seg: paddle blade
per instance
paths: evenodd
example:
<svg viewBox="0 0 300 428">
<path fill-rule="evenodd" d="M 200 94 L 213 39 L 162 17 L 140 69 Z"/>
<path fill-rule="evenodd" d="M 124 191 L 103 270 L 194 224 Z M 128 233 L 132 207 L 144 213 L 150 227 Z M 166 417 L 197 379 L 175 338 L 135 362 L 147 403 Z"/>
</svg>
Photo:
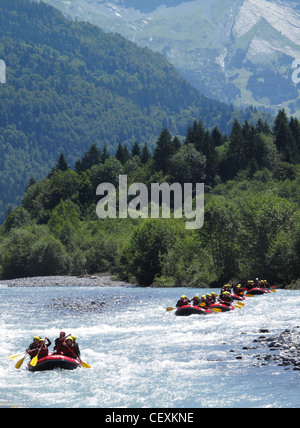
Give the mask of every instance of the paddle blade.
<svg viewBox="0 0 300 428">
<path fill-rule="evenodd" d="M 35 367 L 38 361 L 38 356 L 36 356 L 31 360 L 30 365 L 34 367 Z"/>
<path fill-rule="evenodd" d="M 82 361 L 82 366 L 85 368 L 90 368 L 92 367 L 88 364 Z"/>
<path fill-rule="evenodd" d="M 271 288 L 269 290 L 274 293 L 276 293 L 276 290 Z"/>
<path fill-rule="evenodd" d="M 16 369 L 20 369 L 20 368 L 22 365 L 25 358 L 24 356 L 23 358 L 18 361 L 15 366 Z"/>
<path fill-rule="evenodd" d="M 12 355 L 8 357 L 12 360 L 22 355 L 23 354 L 15 354 L 17 355 Z"/>
<path fill-rule="evenodd" d="M 254 295 L 250 294 L 246 294 L 246 297 L 254 297 Z"/>
<path fill-rule="evenodd" d="M 171 311 L 175 309 L 174 307 L 170 307 L 166 308 L 166 311 Z"/>
<path fill-rule="evenodd" d="M 223 311 L 219 308 L 210 308 L 212 311 L 217 312 L 221 312 Z"/>
<path fill-rule="evenodd" d="M 245 306 L 245 303 L 240 302 L 236 303 L 241 306 Z"/>
</svg>

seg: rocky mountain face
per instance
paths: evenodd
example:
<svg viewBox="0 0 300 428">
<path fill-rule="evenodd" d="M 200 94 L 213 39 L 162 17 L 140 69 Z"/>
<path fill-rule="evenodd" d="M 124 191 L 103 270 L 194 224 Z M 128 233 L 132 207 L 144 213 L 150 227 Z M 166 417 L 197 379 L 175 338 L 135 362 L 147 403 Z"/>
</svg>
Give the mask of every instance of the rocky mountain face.
<svg viewBox="0 0 300 428">
<path fill-rule="evenodd" d="M 148 2 L 141 0 L 43 0 L 58 8 L 68 17 L 87 20 L 98 25 L 107 31 L 119 33 L 141 46 L 163 53 L 170 62 L 174 64 L 183 76 L 206 95 L 239 106 L 250 105 L 261 106 L 275 112 L 280 106 L 286 108 L 290 114 L 300 114 L 300 103 L 298 99 L 300 86 L 299 79 L 293 78 L 299 67 L 294 60 L 300 59 L 300 4 L 293 0 L 152 0 Z"/>
</svg>

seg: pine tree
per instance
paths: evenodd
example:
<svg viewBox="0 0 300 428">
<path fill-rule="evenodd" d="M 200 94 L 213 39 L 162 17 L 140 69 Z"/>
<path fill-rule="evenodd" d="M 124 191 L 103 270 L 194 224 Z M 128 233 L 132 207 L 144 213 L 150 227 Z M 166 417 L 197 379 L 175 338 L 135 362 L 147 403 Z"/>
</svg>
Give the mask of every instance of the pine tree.
<svg viewBox="0 0 300 428">
<path fill-rule="evenodd" d="M 137 141 L 135 141 L 133 146 L 132 149 L 131 153 L 132 157 L 136 156 L 140 156 L 141 154 L 141 150 L 139 145 Z"/>
<path fill-rule="evenodd" d="M 271 134 L 271 130 L 270 127 L 266 121 L 262 121 L 262 120 L 263 119 L 259 118 L 256 125 L 256 130 L 258 133 L 262 133 L 268 135 L 266 134 Z"/>
<path fill-rule="evenodd" d="M 188 128 L 187 136 L 186 137 L 185 144 L 193 144 L 197 150 L 203 153 L 204 155 L 206 137 L 205 130 L 201 121 L 197 122 L 196 119 L 193 123 L 193 126 Z"/>
<path fill-rule="evenodd" d="M 174 150 L 177 151 L 181 148 L 181 142 L 180 140 L 176 135 L 173 139 Z"/>
<path fill-rule="evenodd" d="M 244 136 L 245 132 L 237 119 L 233 123 L 232 131 L 230 135 L 229 142 L 228 156 L 226 161 L 226 165 L 225 167 L 226 171 L 224 171 L 225 179 L 230 179 L 234 178 L 238 171 L 244 168 L 246 163 L 245 144 Z"/>
<path fill-rule="evenodd" d="M 75 168 L 76 172 L 80 173 L 86 170 L 91 168 L 91 167 L 100 163 L 101 161 L 101 153 L 99 149 L 97 147 L 95 143 L 93 143 L 90 147 L 89 149 L 84 155 L 81 160 L 78 160 L 75 165 Z"/>
<path fill-rule="evenodd" d="M 150 151 L 147 143 L 145 143 L 142 149 L 141 154 L 141 162 L 144 164 L 148 163 L 147 162 L 151 157 Z"/>
<path fill-rule="evenodd" d="M 223 144 L 223 138 L 222 134 L 217 126 L 215 126 L 212 131 L 211 133 L 211 137 L 213 140 L 215 148 Z"/>
<path fill-rule="evenodd" d="M 126 144 L 124 144 L 124 164 L 129 160 L 131 156 L 130 157 L 130 153 Z"/>
<path fill-rule="evenodd" d="M 101 163 L 105 163 L 105 162 L 110 156 L 107 150 L 107 149 L 106 145 L 104 145 L 101 156 Z"/>
<path fill-rule="evenodd" d="M 175 147 L 174 142 L 170 133 L 168 129 L 164 128 L 161 132 L 157 141 L 156 146 L 154 152 L 154 158 L 155 166 L 158 171 L 161 170 L 165 175 L 168 171 L 170 159 L 175 152 L 176 151 Z"/>
<path fill-rule="evenodd" d="M 295 143 L 296 157 L 295 162 L 299 163 L 300 161 L 300 124 L 298 119 L 293 117 L 291 117 L 289 124 Z"/>
<path fill-rule="evenodd" d="M 280 154 L 282 160 L 288 162 L 293 163 L 297 162 L 297 148 L 293 134 L 290 127 L 286 113 L 284 109 L 279 111 L 279 112 L 275 120 L 274 133 L 275 131 L 275 143 Z"/>
<path fill-rule="evenodd" d="M 65 155 L 62 152 L 59 157 L 58 161 L 54 169 L 57 171 L 66 171 L 70 168 L 66 159 Z"/>
<path fill-rule="evenodd" d="M 125 163 L 124 160 L 125 159 L 124 148 L 121 142 L 120 143 L 119 141 L 118 146 L 115 157 L 116 157 L 116 159 L 120 161 L 123 165 Z"/>
</svg>

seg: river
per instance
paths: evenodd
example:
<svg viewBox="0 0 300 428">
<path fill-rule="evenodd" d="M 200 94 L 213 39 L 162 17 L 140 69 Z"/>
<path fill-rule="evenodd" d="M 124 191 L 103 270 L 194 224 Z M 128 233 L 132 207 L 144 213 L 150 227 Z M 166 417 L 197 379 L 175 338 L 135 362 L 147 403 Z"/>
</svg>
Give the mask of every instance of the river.
<svg viewBox="0 0 300 428">
<path fill-rule="evenodd" d="M 215 313 L 203 316 L 175 317 L 173 311 L 166 313 L 166 307 L 174 305 L 182 293 L 190 297 L 208 290 L 184 288 L 143 288 L 131 286 L 77 286 L 74 278 L 74 286 L 15 287 L 9 287 L 8 282 L 0 281 L 0 403 L 21 407 L 116 408 L 188 408 L 231 407 L 236 408 L 271 407 L 300 407 L 300 372 L 273 363 L 259 364 L 254 354 L 268 352 L 261 349 L 243 350 L 245 346 L 253 349 L 255 339 L 261 335 L 260 328 L 266 328 L 273 334 L 300 324 L 300 291 L 279 290 L 275 293 L 246 299 L 244 308 L 227 313 Z M 82 360 L 90 365 L 90 369 L 81 368 L 73 371 L 29 372 L 26 368 L 26 360 L 19 371 L 14 366 L 17 360 L 11 361 L 9 355 L 23 352 L 35 335 L 46 336 L 53 342 L 61 330 L 77 336 Z"/>
</svg>

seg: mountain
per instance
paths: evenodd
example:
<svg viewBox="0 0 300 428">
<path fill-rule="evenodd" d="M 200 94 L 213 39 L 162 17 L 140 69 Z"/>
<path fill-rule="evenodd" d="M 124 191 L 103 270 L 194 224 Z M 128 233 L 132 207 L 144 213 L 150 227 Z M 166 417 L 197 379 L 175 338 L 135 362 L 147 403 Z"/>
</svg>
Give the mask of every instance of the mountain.
<svg viewBox="0 0 300 428">
<path fill-rule="evenodd" d="M 147 142 L 152 149 L 162 128 L 167 127 L 175 135 L 185 135 L 187 129 L 194 119 L 201 119 L 208 128 L 218 125 L 223 132 L 229 132 L 235 116 L 241 119 L 257 119 L 257 112 L 251 108 L 246 112 L 236 111 L 223 103 L 208 99 L 183 79 L 174 67 L 162 55 L 140 47 L 117 34 L 110 34 L 89 23 L 68 20 L 56 9 L 42 2 L 38 3 L 27 0 L 0 0 L 0 48 L 1 70 L 0 97 L 0 223 L 9 203 L 14 205 L 20 202 L 25 187 L 31 177 L 37 179 L 47 174 L 56 163 L 61 152 L 65 154 L 71 167 L 94 142 L 102 151 L 104 145 L 111 154 L 115 152 L 119 142 L 125 143 L 130 150 L 136 139 L 141 144 Z"/>
<path fill-rule="evenodd" d="M 140 0 L 75 0 L 71 2 L 63 0 L 44 0 L 63 11 L 67 16 L 87 20 L 96 24 L 107 31 L 118 32 L 139 45 L 160 52 L 179 70 L 181 74 L 205 95 L 239 106 L 252 105 L 268 109 L 274 113 L 281 104 L 290 114 L 300 115 L 299 86 L 293 82 L 292 77 L 294 70 L 292 66 L 293 60 L 300 58 L 300 2 L 293 0 L 154 0 L 147 2 Z"/>
</svg>

